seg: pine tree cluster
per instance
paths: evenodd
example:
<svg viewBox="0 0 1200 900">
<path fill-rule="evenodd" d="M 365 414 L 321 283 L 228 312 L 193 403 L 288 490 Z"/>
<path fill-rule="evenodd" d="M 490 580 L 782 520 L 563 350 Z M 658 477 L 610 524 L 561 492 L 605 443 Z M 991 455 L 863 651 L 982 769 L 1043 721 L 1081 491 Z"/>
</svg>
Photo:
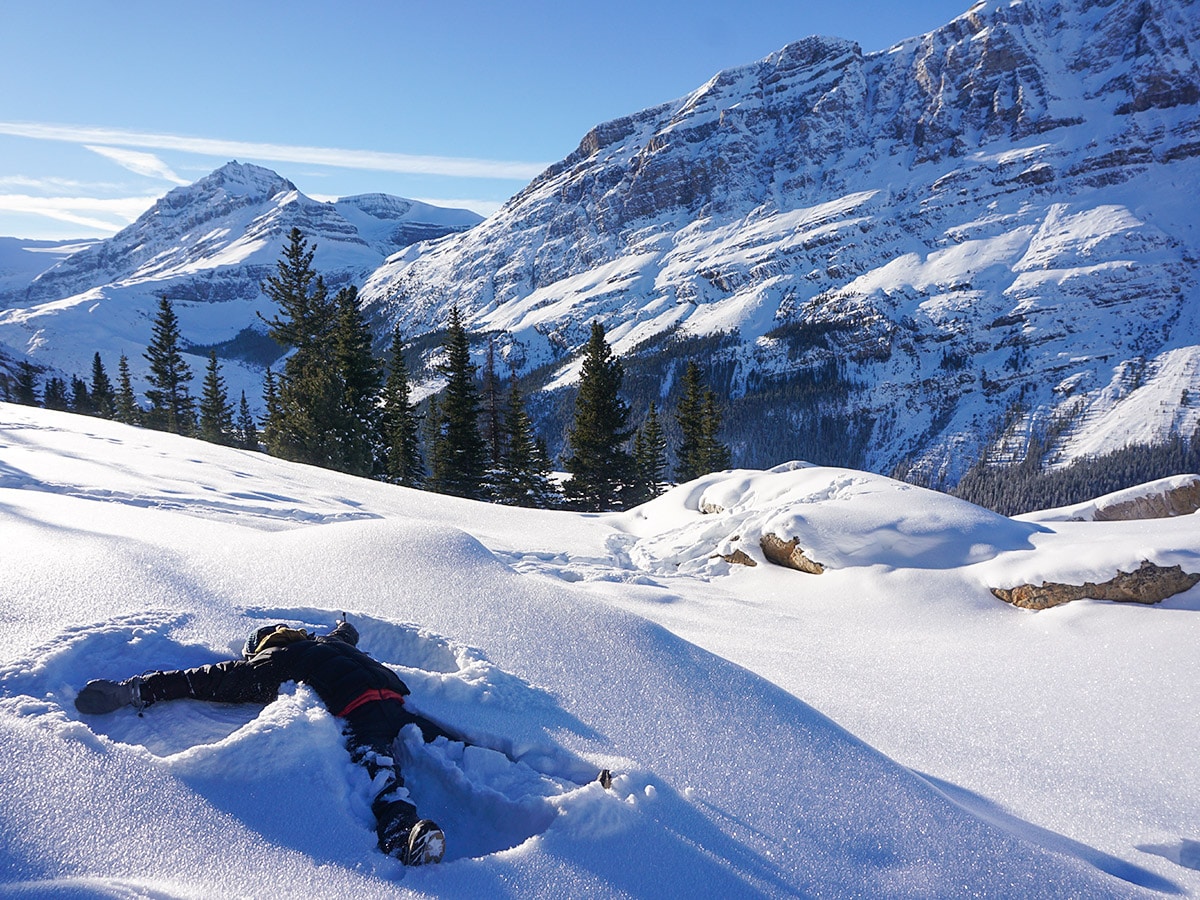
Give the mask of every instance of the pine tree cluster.
<svg viewBox="0 0 1200 900">
<path fill-rule="evenodd" d="M 115 387 L 96 353 L 90 386 L 80 378 L 48 378 L 40 402 L 44 407 L 94 415 L 245 449 L 262 449 L 281 458 L 416 488 L 511 505 L 596 511 L 628 508 L 659 495 L 668 481 L 667 438 L 655 404 L 635 428 L 623 392 L 624 367 L 607 342 L 602 324 L 594 321 L 583 357 L 564 465 L 570 476 L 560 491 L 544 439 L 539 436 L 515 376 L 505 391 L 495 370 L 495 348 L 489 344 L 482 379 L 472 359 L 470 339 L 458 307 L 452 309 L 435 370 L 446 381 L 441 391 L 428 399 L 423 417 L 413 399 L 403 336 L 395 329 L 386 361 L 373 355 L 371 334 L 352 285 L 332 294 L 313 266 L 314 252 L 298 229 L 292 229 L 274 273 L 262 285 L 279 312 L 265 323 L 270 339 L 287 351 L 281 371 L 266 369 L 262 393 L 266 414 L 260 430 L 243 391 L 237 409 L 231 401 L 215 347 L 209 349 L 198 399 L 192 392 L 193 374 L 178 318 L 170 299 L 161 296 L 145 358 L 148 369 L 144 407 L 135 395 L 128 358 L 120 356 Z M 676 449 L 680 480 L 729 466 L 730 450 L 717 439 L 722 420 L 715 393 L 704 385 L 699 367 L 692 363 L 683 374 L 684 391 L 674 418 L 684 439 Z M 6 400 L 38 405 L 38 368 L 26 360 L 3 386 Z"/>
<path fill-rule="evenodd" d="M 1042 447 L 1037 441 L 1021 463 L 1003 466 L 980 463 L 968 471 L 952 491 L 953 495 L 1009 516 L 1086 502 L 1106 494 L 1169 476 L 1200 473 L 1200 427 L 1187 440 L 1175 433 L 1159 445 L 1137 444 L 1109 453 L 1074 461 L 1068 466 L 1047 471 L 1041 465 Z"/>
</svg>

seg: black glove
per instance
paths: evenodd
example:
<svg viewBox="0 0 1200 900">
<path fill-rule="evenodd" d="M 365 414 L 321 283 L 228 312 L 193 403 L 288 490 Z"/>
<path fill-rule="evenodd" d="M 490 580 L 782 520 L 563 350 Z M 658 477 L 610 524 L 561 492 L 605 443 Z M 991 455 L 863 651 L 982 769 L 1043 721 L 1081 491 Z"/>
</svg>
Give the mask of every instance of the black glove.
<svg viewBox="0 0 1200 900">
<path fill-rule="evenodd" d="M 140 710 L 146 705 L 141 696 L 141 677 L 135 677 L 126 681 L 118 682 L 102 679 L 90 681 L 80 692 L 75 699 L 76 709 L 85 714 L 102 714 L 114 711 L 124 706 L 131 705 Z"/>
</svg>

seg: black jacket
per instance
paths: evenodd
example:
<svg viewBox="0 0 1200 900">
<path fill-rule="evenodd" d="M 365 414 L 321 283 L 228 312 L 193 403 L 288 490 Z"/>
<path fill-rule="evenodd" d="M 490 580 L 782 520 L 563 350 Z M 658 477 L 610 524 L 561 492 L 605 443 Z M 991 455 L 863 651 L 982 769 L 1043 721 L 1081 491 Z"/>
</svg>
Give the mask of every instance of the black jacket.
<svg viewBox="0 0 1200 900">
<path fill-rule="evenodd" d="M 269 702 L 276 698 L 281 685 L 290 680 L 310 685 L 333 715 L 342 714 L 352 703 L 365 695 L 377 699 L 411 693 L 403 681 L 390 669 L 336 636 L 322 636 L 267 649 L 246 660 L 232 660 L 192 669 L 152 673 L 142 678 L 142 695 L 145 702 L 186 698 L 225 702 Z M 379 690 L 384 694 L 368 694 Z"/>
</svg>

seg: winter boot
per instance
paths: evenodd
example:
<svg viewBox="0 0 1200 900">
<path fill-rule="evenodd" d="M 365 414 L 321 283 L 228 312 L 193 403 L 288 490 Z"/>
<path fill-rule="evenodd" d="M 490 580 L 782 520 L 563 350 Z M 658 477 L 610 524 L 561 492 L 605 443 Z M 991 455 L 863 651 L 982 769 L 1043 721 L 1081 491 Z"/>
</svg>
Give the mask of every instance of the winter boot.
<svg viewBox="0 0 1200 900">
<path fill-rule="evenodd" d="M 431 820 L 423 819 L 414 824 L 408 836 L 407 845 L 400 850 L 399 857 L 405 865 L 414 866 L 441 862 L 445 851 L 445 837 L 439 826 Z"/>
</svg>

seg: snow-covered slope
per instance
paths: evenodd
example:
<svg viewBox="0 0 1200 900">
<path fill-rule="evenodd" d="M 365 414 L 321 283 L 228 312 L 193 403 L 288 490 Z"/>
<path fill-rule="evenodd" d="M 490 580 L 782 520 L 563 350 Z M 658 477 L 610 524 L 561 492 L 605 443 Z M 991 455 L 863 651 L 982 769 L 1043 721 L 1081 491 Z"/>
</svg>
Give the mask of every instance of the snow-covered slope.
<svg viewBox="0 0 1200 900">
<path fill-rule="evenodd" d="M 89 376 L 94 353 L 99 352 L 113 374 L 120 354 L 126 354 L 136 377 L 141 372 L 159 296 L 173 300 L 185 341 L 202 347 L 217 346 L 234 398 L 242 388 L 256 401 L 272 348 L 264 341 L 261 314 L 271 318 L 276 312 L 261 291 L 261 282 L 273 273 L 290 229 L 297 226 L 316 249 L 314 264 L 332 287 L 361 283 L 390 254 L 407 245 L 471 227 L 480 217 L 466 210 L 446 209 L 382 194 L 360 195 L 325 204 L 306 197 L 289 181 L 266 168 L 231 162 L 191 185 L 171 191 L 131 225 L 109 240 L 96 242 L 60 260 L 48 259 L 42 270 L 0 281 L 0 343 L 14 355 L 65 373 Z M 208 349 L 204 349 L 192 368 L 201 372 Z"/>
<path fill-rule="evenodd" d="M 953 483 L 981 453 L 1020 458 L 1032 432 L 1052 433 L 1057 461 L 1163 438 L 1174 428 L 1188 435 L 1200 420 L 1200 279 L 1200 223 L 1193 197 L 1200 178 L 1200 15 L 1194 0 L 1100 3 L 1087 0 L 983 0 L 940 30 L 870 55 L 851 42 L 817 37 L 794 43 L 760 62 L 720 73 L 688 97 L 596 127 L 573 154 L 548 170 L 483 225 L 457 238 L 399 253 L 374 275 L 363 295 L 412 334 L 457 303 L 478 330 L 501 329 L 508 360 L 526 370 L 557 360 L 585 342 L 591 319 L 602 319 L 619 351 L 662 352 L 651 338 L 736 332 L 736 340 L 706 360 L 737 395 L 762 390 L 762 380 L 815 371 L 835 359 L 842 375 L 825 406 L 873 427 L 860 462 L 878 472 L 907 460 L 916 474 Z M 781 408 L 801 430 L 814 411 Z"/>
<path fill-rule="evenodd" d="M 92 240 L 66 241 L 42 241 L 3 237 L 0 240 L 0 295 L 9 293 L 15 290 L 24 290 L 33 279 L 56 263 L 86 248 L 96 242 Z"/>
<path fill-rule="evenodd" d="M 1012 609 L 985 591 L 995 579 L 1094 575 L 1140 556 L 1197 570 L 1200 550 L 1193 523 L 1042 523 L 1009 521 L 942 496 L 860 472 L 797 466 L 709 475 L 628 514 L 593 516 L 495 507 L 397 488 L 108 422 L 0 403 L 0 750 L 6 761 L 0 820 L 0 891 L 23 896 L 137 896 L 1113 897 L 1200 893 L 1195 824 L 1200 608 L 1195 589 L 1152 609 L 1083 602 L 1041 614 Z M 263 709 L 182 702 L 82 719 L 70 701 L 85 679 L 212 661 L 235 654 L 246 631 L 267 619 L 327 626 L 345 609 L 360 628 L 365 646 L 409 682 L 414 707 L 463 729 L 480 747 L 406 740 L 405 766 L 416 801 L 448 828 L 447 862 L 408 873 L 374 850 L 367 779 L 346 758 L 337 724 L 305 686 Z M 847 554 L 821 576 L 711 559 L 715 545 L 785 521 Z M 602 766 L 619 772 L 612 792 L 586 782 Z"/>
</svg>

